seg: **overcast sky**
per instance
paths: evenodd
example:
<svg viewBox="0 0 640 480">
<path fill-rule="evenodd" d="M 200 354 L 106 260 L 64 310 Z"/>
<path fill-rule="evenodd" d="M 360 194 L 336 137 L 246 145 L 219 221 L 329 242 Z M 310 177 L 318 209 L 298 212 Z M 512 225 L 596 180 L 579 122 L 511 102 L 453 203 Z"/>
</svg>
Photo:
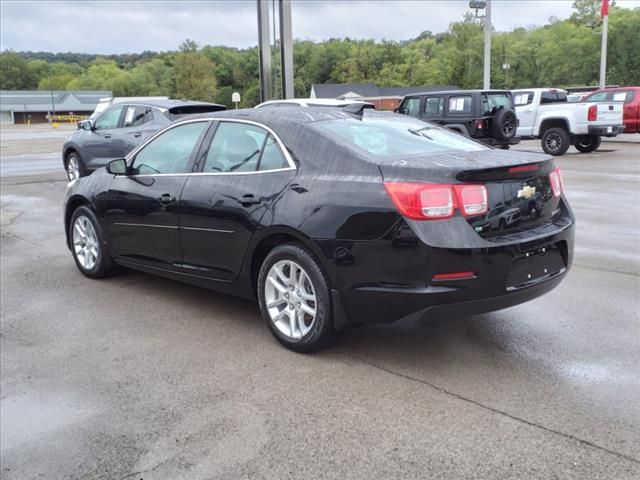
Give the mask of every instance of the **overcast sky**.
<svg viewBox="0 0 640 480">
<path fill-rule="evenodd" d="M 105 54 L 130 52 L 175 50 L 185 38 L 192 38 L 201 45 L 253 46 L 257 44 L 256 0 L 206 1 L 30 1 L 0 0 L 0 49 L 64 52 L 68 51 Z M 460 20 L 465 12 L 469 11 L 468 0 L 419 0 L 409 1 L 395 0 L 343 1 L 292 0 L 293 34 L 295 38 L 319 41 L 330 38 L 340 38 L 404 40 L 413 38 L 427 29 L 435 33 L 445 31 L 451 22 Z M 571 14 L 571 0 L 492 0 L 493 22 L 495 28 L 502 31 L 521 26 L 544 25 L 551 16 L 566 18 Z M 629 8 L 640 7 L 640 0 L 618 0 L 617 5 Z"/>
</svg>

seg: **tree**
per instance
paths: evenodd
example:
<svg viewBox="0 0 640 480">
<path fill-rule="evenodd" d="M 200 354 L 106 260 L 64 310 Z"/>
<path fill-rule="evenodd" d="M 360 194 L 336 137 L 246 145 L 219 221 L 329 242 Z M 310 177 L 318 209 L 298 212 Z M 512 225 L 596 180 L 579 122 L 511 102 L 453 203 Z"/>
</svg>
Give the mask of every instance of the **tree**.
<svg viewBox="0 0 640 480">
<path fill-rule="evenodd" d="M 5 51 L 0 54 L 0 88 L 7 90 L 27 90 L 37 88 L 38 79 L 34 71 L 29 68 L 29 64 L 23 57 L 12 51 Z"/>
<path fill-rule="evenodd" d="M 200 52 L 181 52 L 174 55 L 173 63 L 174 67 L 175 89 L 175 95 L 180 98 L 203 101 L 213 101 L 216 96 L 217 81 L 215 74 L 215 64 Z"/>
</svg>

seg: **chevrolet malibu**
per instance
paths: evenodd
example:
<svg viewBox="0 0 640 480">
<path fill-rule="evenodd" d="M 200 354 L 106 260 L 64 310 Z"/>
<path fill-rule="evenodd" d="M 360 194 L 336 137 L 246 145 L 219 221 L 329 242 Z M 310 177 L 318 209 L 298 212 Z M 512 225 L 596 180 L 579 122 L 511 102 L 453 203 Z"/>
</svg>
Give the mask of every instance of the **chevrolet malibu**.
<svg viewBox="0 0 640 480">
<path fill-rule="evenodd" d="M 263 319 L 277 340 L 294 351 L 311 351 L 327 345 L 349 324 L 390 322 L 409 317 L 417 319 L 481 313 L 509 307 L 535 298 L 558 286 L 572 263 L 574 218 L 563 192 L 562 175 L 549 155 L 494 150 L 455 133 L 410 117 L 353 106 L 342 109 L 316 108 L 249 109 L 209 114 L 172 123 L 127 155 L 68 185 L 63 219 L 69 248 L 80 272 L 91 278 L 105 277 L 121 266 L 156 274 L 235 295 L 257 299 Z M 491 228 L 490 213 L 497 207 L 522 208 L 520 221 L 506 224 L 499 230 Z M 528 204 L 534 200 L 537 214 L 530 215 Z"/>
</svg>

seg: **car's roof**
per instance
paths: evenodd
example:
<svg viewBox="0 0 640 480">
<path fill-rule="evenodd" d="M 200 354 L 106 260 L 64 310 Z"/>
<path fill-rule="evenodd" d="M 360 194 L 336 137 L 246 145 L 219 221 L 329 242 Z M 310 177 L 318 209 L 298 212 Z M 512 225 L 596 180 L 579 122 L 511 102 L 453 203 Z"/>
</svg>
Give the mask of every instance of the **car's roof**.
<svg viewBox="0 0 640 480">
<path fill-rule="evenodd" d="M 189 100 L 167 99 L 152 99 L 148 100 L 133 100 L 126 102 L 121 102 L 118 104 L 123 104 L 140 105 L 149 106 L 166 109 L 171 109 L 176 107 L 193 106 L 214 106 L 226 108 L 226 106 L 219 104 Z"/>
<path fill-rule="evenodd" d="M 422 96 L 429 95 L 441 95 L 445 94 L 449 95 L 453 94 L 460 95 L 465 94 L 488 93 L 507 93 L 511 90 L 497 89 L 491 89 L 487 90 L 481 89 L 471 89 L 469 90 L 457 90 L 435 91 L 430 91 L 417 93 L 413 93 L 405 96 L 406 98 Z"/>
<path fill-rule="evenodd" d="M 316 106 L 340 106 L 353 104 L 368 103 L 363 101 L 353 100 L 325 99 L 324 98 L 297 98 L 293 99 L 271 100 L 262 103 L 253 108 L 259 108 L 276 104 L 294 104 L 302 106 L 309 106 L 309 104 Z"/>
</svg>

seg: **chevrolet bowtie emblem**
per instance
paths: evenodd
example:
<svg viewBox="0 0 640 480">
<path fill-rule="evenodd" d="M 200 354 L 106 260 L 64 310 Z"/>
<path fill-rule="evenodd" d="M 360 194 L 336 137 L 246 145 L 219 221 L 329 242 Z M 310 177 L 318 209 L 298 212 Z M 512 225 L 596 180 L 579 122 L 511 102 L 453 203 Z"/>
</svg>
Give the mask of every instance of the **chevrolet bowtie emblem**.
<svg viewBox="0 0 640 480">
<path fill-rule="evenodd" d="M 527 199 L 531 198 L 535 195 L 536 191 L 535 187 L 528 186 L 524 186 L 522 189 L 517 192 L 517 197 L 519 198 L 523 198 Z"/>
</svg>

